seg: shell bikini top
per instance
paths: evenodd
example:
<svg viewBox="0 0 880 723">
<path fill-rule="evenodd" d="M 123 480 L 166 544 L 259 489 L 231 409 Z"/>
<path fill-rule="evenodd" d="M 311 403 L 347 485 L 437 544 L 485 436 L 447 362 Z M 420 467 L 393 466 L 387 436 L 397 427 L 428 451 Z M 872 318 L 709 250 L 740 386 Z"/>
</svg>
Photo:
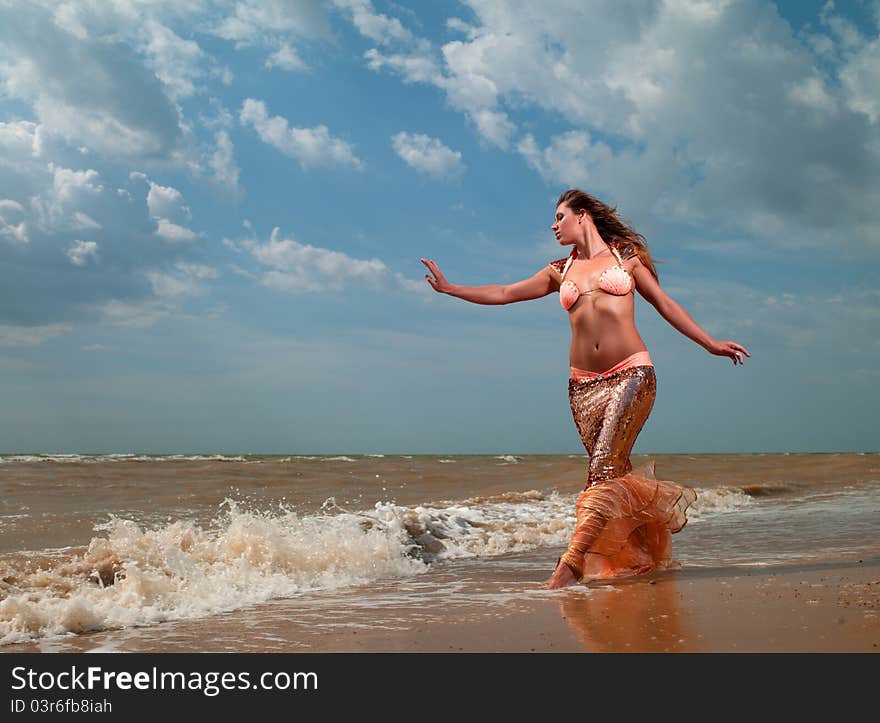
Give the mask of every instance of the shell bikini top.
<svg viewBox="0 0 880 723">
<path fill-rule="evenodd" d="M 620 254 L 614 246 L 610 246 L 610 250 L 617 260 L 617 264 L 606 268 L 601 274 L 598 280 L 598 286 L 592 289 L 581 291 L 573 281 L 565 280 L 565 276 L 577 255 L 577 248 L 573 249 L 568 259 L 551 262 L 550 267 L 559 274 L 560 288 L 560 303 L 564 309 L 569 310 L 582 295 L 586 295 L 600 290 L 615 296 L 624 296 L 634 291 L 635 282 L 632 276 L 623 266 L 623 260 Z M 635 254 L 629 253 L 628 258 Z"/>
</svg>

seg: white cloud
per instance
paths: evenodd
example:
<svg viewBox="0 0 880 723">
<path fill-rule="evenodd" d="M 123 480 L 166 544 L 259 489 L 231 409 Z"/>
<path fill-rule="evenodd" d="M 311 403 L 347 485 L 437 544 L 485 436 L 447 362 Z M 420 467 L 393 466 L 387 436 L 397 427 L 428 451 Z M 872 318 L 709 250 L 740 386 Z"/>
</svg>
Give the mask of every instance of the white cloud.
<svg viewBox="0 0 880 723">
<path fill-rule="evenodd" d="M 38 125 L 28 121 L 13 121 L 8 123 L 0 122 L 0 165 L 13 163 L 17 160 L 26 159 L 39 155 Z"/>
<path fill-rule="evenodd" d="M 96 182 L 99 177 L 98 172 L 92 169 L 81 171 L 60 167 L 50 162 L 49 169 L 53 174 L 53 180 L 54 200 L 63 205 L 74 202 L 85 194 L 96 195 L 103 191 L 103 186 Z"/>
<path fill-rule="evenodd" d="M 155 218 L 161 218 L 178 221 L 187 221 L 191 219 L 190 209 L 185 205 L 182 194 L 172 186 L 162 186 L 150 180 L 147 198 L 147 205 L 151 216 Z"/>
<path fill-rule="evenodd" d="M 789 91 L 789 98 L 805 107 L 828 114 L 834 114 L 837 110 L 837 104 L 836 100 L 826 87 L 821 78 L 814 76 L 803 79 L 792 86 Z"/>
<path fill-rule="evenodd" d="M 569 131 L 552 138 L 549 146 L 543 149 L 539 148 L 534 138 L 530 135 L 525 136 L 518 145 L 517 149 L 524 157 L 530 166 L 536 170 L 549 182 L 560 182 L 568 187 L 585 186 L 596 186 L 599 182 L 595 169 L 609 163 L 613 157 L 611 149 L 601 142 L 592 143 L 589 133 L 585 131 Z"/>
<path fill-rule="evenodd" d="M 411 83 L 427 83 L 439 85 L 443 82 L 441 70 L 435 60 L 428 53 L 402 53 L 384 54 L 375 49 L 369 49 L 364 55 L 371 70 L 378 71 L 387 67 L 403 76 L 404 82 Z"/>
<path fill-rule="evenodd" d="M 834 14 L 835 8 L 834 0 L 827 0 L 820 13 L 820 17 L 821 23 L 829 28 L 834 39 L 845 51 L 850 50 L 855 50 L 864 43 L 864 39 L 862 35 L 852 22 L 841 16 Z"/>
<path fill-rule="evenodd" d="M 466 36 L 436 48 L 414 37 L 393 52 L 370 48 L 364 55 L 369 68 L 399 73 L 404 83 L 426 83 L 444 91 L 450 105 L 470 120 L 485 141 L 504 150 L 513 146 L 548 183 L 589 182 L 634 216 L 693 224 L 710 220 L 776 243 L 781 228 L 792 245 L 817 246 L 844 237 L 847 245 L 875 245 L 880 211 L 870 191 L 880 185 L 880 39 L 866 39 L 852 23 L 836 15 L 832 2 L 821 13 L 827 32 L 796 36 L 770 0 L 715 2 L 704 0 L 670 0 L 632 4 L 605 0 L 580 3 L 552 0 L 540 4 L 518 3 L 514 13 L 506 0 L 466 0 L 474 18 L 469 24 L 453 18 L 446 26 Z M 551 116 L 557 129 L 550 139 L 538 139 L 540 126 L 528 115 L 529 132 L 516 139 L 521 113 L 536 110 Z M 831 204 L 839 213 L 822 213 Z"/>
<path fill-rule="evenodd" d="M 488 109 L 476 109 L 467 113 L 472 121 L 473 121 L 481 135 L 492 144 L 506 150 L 509 146 L 516 129 L 515 125 L 504 112 Z"/>
<path fill-rule="evenodd" d="M 253 244 L 250 250 L 255 259 L 271 269 L 263 275 L 263 283 L 269 286 L 294 293 L 322 291 L 343 288 L 347 282 L 359 282 L 375 288 L 380 288 L 388 283 L 392 273 L 380 259 L 359 260 L 340 252 L 298 243 L 293 239 L 280 239 L 280 229 L 274 228 L 268 242 L 264 244 Z"/>
<path fill-rule="evenodd" d="M 514 147 L 549 184 L 584 184 L 607 195 L 633 216 L 691 223 L 711 222 L 748 232 L 771 242 L 815 246 L 843 238 L 846 245 L 875 245 L 880 213 L 870 190 L 880 185 L 880 98 L 875 89 L 880 86 L 879 40 L 868 41 L 829 10 L 824 14 L 834 52 L 820 62 L 815 53 L 816 42 L 798 39 L 770 1 L 760 0 L 720 3 L 678 0 L 636 7 L 606 0 L 574 5 L 562 0 L 520 5 L 516 13 L 500 0 L 469 0 L 476 20 L 462 28 L 468 38 L 444 44 L 442 72 L 423 80 L 445 90 L 451 105 L 472 120 L 486 140 L 503 148 L 515 138 L 517 114 L 526 108 L 547 112 L 563 130 L 544 140 L 536 129 L 516 140 Z M 374 54 L 373 67 L 388 65 Z M 833 215 L 820 211 L 830 205 L 839 211 Z M 502 123 L 496 131 L 490 113 Z"/>
<path fill-rule="evenodd" d="M 388 44 L 394 42 L 411 43 L 415 41 L 414 37 L 402 24 L 398 19 L 376 12 L 370 0 L 332 0 L 335 6 L 346 11 L 350 14 L 353 23 L 361 34 L 380 44 Z"/>
<path fill-rule="evenodd" d="M 288 44 L 283 44 L 277 51 L 268 57 L 265 63 L 265 67 L 269 69 L 276 67 L 289 71 L 300 71 L 306 69 L 306 65 L 302 59 L 298 55 L 296 50 Z"/>
<path fill-rule="evenodd" d="M 198 234 L 187 228 L 174 223 L 164 218 L 156 218 L 157 226 L 156 234 L 165 240 L 174 243 L 191 242 L 197 238 Z"/>
<path fill-rule="evenodd" d="M 262 140 L 289 156 L 296 159 L 304 169 L 318 166 L 337 165 L 347 165 L 359 169 L 363 169 L 363 163 L 355 154 L 353 148 L 349 143 L 331 136 L 326 126 L 320 125 L 313 128 L 289 128 L 287 120 L 280 116 L 269 116 L 265 103 L 249 98 L 244 101 L 240 113 L 240 122 L 252 125 Z"/>
<path fill-rule="evenodd" d="M 71 246 L 67 249 L 66 254 L 73 265 L 80 267 L 85 266 L 89 259 L 98 260 L 97 252 L 98 246 L 96 242 L 90 241 L 75 240 Z"/>
<path fill-rule="evenodd" d="M 156 225 L 155 234 L 164 240 L 173 243 L 188 243 L 198 238 L 199 234 L 183 225 L 192 219 L 191 211 L 185 202 L 182 193 L 177 189 L 171 186 L 163 186 L 153 181 L 141 172 L 130 172 L 130 179 L 147 183 L 146 205 L 150 216 Z"/>
<path fill-rule="evenodd" d="M 101 224 L 87 214 L 76 210 L 72 215 L 69 227 L 72 230 L 97 230 L 101 228 Z"/>
<path fill-rule="evenodd" d="M 150 20 L 145 23 L 145 31 L 148 37 L 144 49 L 158 78 L 171 89 L 173 97 L 182 98 L 192 95 L 196 90 L 195 83 L 205 74 L 200 66 L 205 59 L 205 55 L 199 45 L 194 40 L 186 40 L 177 35 L 174 31 L 155 20 Z"/>
<path fill-rule="evenodd" d="M 849 108 L 856 112 L 865 114 L 872 124 L 876 124 L 880 115 L 880 50 L 880 39 L 876 39 L 864 45 L 845 65 L 841 71 L 840 76 Z"/>
<path fill-rule="evenodd" d="M 318 0 L 242 0 L 235 3 L 234 12 L 226 17 L 215 27 L 213 32 L 220 37 L 242 43 L 261 43 L 268 37 L 289 34 L 310 37 L 325 37 L 330 34 L 322 2 Z"/>
<path fill-rule="evenodd" d="M 239 183 L 240 170 L 235 162 L 233 145 L 228 133 L 222 129 L 215 134 L 216 150 L 210 160 L 209 164 L 214 173 L 214 179 L 228 189 L 232 194 L 236 195 L 240 192 Z"/>
<path fill-rule="evenodd" d="M 26 224 L 22 218 L 24 215 L 24 209 L 20 203 L 10 199 L 0 199 L 0 236 L 19 243 L 29 243 Z"/>
<path fill-rule="evenodd" d="M 99 183 L 99 173 L 93 169 L 77 170 L 58 166 L 50 162 L 47 167 L 52 179 L 52 186 L 41 195 L 33 196 L 30 200 L 31 209 L 38 226 L 46 232 L 61 230 L 96 230 L 102 226 L 81 208 L 95 205 L 105 188 Z"/>
<path fill-rule="evenodd" d="M 438 139 L 422 134 L 412 134 L 405 132 L 399 132 L 392 137 L 392 144 L 395 151 L 406 163 L 418 171 L 437 178 L 447 178 L 459 176 L 464 172 L 465 167 L 462 161 L 462 154 L 449 148 Z"/>
<path fill-rule="evenodd" d="M 202 114 L 199 117 L 200 122 L 207 128 L 213 130 L 228 130 L 235 124 L 235 117 L 223 104 L 219 99 L 213 97 L 209 99 L 209 103 L 214 113 L 213 117 Z"/>
<path fill-rule="evenodd" d="M 280 229 L 276 227 L 272 232 L 269 241 L 264 244 L 250 241 L 244 243 L 255 259 L 269 270 L 264 273 L 261 280 L 264 285 L 292 293 L 322 292 L 341 289 L 353 284 L 373 289 L 387 289 L 402 288 L 423 290 L 422 285 L 390 270 L 384 262 L 375 258 L 367 260 L 357 259 L 341 252 L 300 243 L 292 239 L 281 239 Z"/>
<path fill-rule="evenodd" d="M 74 32 L 52 21 L 49 10 L 56 9 L 52 3 L 46 9 L 35 3 L 19 3 L 15 12 L 5 11 L 0 26 L 0 85 L 8 96 L 31 103 L 35 114 L 48 131 L 61 135 L 73 144 L 113 155 L 132 157 L 168 157 L 180 144 L 182 137 L 177 108 L 166 94 L 162 83 L 144 64 L 134 48 L 120 36 L 125 25 L 114 27 L 111 17 L 106 37 L 85 34 L 92 29 L 82 16 L 78 25 L 68 18 L 68 25 Z"/>
</svg>

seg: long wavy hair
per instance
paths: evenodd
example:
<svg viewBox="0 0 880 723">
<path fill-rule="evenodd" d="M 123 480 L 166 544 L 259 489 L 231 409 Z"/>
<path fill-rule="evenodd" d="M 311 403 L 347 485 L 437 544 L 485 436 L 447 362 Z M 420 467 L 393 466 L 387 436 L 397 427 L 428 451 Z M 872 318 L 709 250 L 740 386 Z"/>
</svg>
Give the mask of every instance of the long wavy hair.
<svg viewBox="0 0 880 723">
<path fill-rule="evenodd" d="M 562 194 L 557 202 L 557 206 L 564 204 L 576 213 L 582 210 L 589 214 L 599 233 L 606 242 L 624 246 L 631 245 L 644 266 L 648 268 L 655 279 L 659 280 L 654 261 L 651 255 L 644 237 L 621 219 L 618 215 L 616 208 L 608 205 L 579 189 L 569 189 Z"/>
</svg>

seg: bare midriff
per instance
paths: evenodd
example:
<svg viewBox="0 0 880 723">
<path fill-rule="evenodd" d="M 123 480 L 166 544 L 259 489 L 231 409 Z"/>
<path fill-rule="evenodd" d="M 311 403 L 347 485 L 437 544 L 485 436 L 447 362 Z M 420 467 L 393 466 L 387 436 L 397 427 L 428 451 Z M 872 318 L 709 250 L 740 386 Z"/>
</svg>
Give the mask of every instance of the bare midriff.
<svg viewBox="0 0 880 723">
<path fill-rule="evenodd" d="M 634 320 L 634 294 L 630 293 L 623 296 L 616 296 L 600 291 L 589 295 L 582 296 L 568 312 L 572 334 L 570 353 L 570 366 L 589 371 L 603 372 L 636 352 L 648 351 L 636 328 Z"/>
</svg>

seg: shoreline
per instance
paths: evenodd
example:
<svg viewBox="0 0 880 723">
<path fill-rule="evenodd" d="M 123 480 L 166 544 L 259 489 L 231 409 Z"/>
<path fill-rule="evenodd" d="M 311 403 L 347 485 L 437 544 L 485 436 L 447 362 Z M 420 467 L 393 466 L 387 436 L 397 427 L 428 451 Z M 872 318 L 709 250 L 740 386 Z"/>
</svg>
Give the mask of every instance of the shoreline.
<svg viewBox="0 0 880 723">
<path fill-rule="evenodd" d="M 542 589 L 550 573 L 534 560 L 525 557 L 513 567 L 480 563 L 478 579 L 465 564 L 453 564 L 414 580 L 384 580 L 363 588 L 318 592 L 200 619 L 171 622 L 148 627 L 105 631 L 4 646 L 0 653 L 47 652 L 126 652 L 149 653 L 236 652 L 252 653 L 507 652 L 521 653 L 586 652 L 880 652 L 880 558 L 757 568 L 691 568 L 651 573 L 607 584 L 578 585 L 553 593 Z M 457 603 L 436 605 L 436 590 L 457 586 Z"/>
</svg>

